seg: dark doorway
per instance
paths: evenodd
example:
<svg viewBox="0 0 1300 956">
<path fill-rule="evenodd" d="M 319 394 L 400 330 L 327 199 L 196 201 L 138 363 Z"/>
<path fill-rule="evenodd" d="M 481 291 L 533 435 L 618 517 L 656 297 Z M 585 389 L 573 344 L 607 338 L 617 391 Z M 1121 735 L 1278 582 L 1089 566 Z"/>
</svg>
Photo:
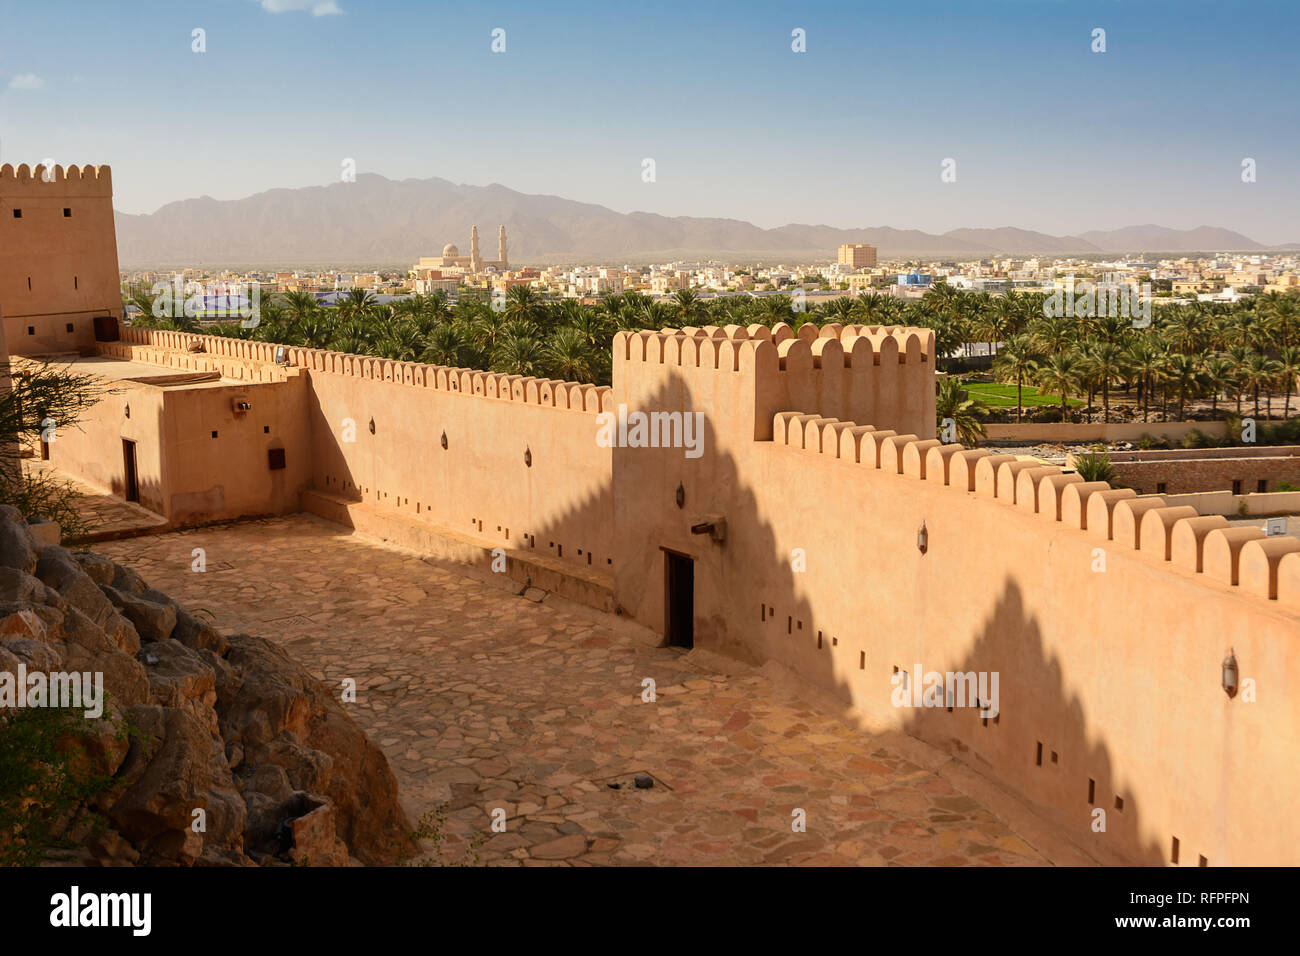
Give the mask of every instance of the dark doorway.
<svg viewBox="0 0 1300 956">
<path fill-rule="evenodd" d="M 666 585 L 666 632 L 669 645 L 693 649 L 694 589 L 694 563 L 691 557 L 665 551 L 666 563 L 665 575 Z"/>
<path fill-rule="evenodd" d="M 139 502 L 139 492 L 136 459 L 136 447 L 134 441 L 123 439 L 123 446 L 125 477 L 125 488 L 124 495 L 126 501 Z"/>
<path fill-rule="evenodd" d="M 111 316 L 96 316 L 93 320 L 94 336 L 96 341 L 105 342 L 119 341 L 120 337 L 117 319 Z"/>
</svg>

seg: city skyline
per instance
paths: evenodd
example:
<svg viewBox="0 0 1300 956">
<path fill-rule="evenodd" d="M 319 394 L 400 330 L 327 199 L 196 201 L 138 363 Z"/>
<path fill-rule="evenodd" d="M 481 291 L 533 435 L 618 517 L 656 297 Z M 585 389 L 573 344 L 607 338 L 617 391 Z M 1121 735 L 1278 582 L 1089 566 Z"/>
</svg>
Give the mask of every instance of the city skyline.
<svg viewBox="0 0 1300 956">
<path fill-rule="evenodd" d="M 1237 231 L 1267 245 L 1295 242 L 1297 107 L 1283 98 L 1289 64 L 1284 44 L 1298 13 L 1278 3 L 1254 7 L 1251 18 L 1211 17 L 1209 4 L 1030 3 L 1014 0 L 981 7 L 935 1 L 908 13 L 831 4 L 816 14 L 779 5 L 656 8 L 654 16 L 572 3 L 556 14 L 507 3 L 488 13 L 408 4 L 231 0 L 215 5 L 143 3 L 131 23 L 93 6 L 72 2 L 23 12 L 30 37 L 0 51 L 0 163 L 91 162 L 112 164 L 119 211 L 142 214 L 197 195 L 236 200 L 268 189 L 337 183 L 345 163 L 394 179 L 432 177 L 570 198 L 618 211 L 740 219 L 768 229 L 793 222 L 855 228 L 883 225 L 929 232 L 1010 226 L 1065 236 L 1153 221 L 1178 230 L 1210 225 Z M 1094 28 L 1106 29 L 1106 52 L 1092 53 Z M 956 181 L 942 181 L 943 160 L 955 159 Z M 805 30 L 806 53 L 791 50 L 795 29 Z M 505 29 L 505 52 L 491 52 L 496 28 Z M 1245 159 L 1255 160 L 1255 182 L 1242 182 Z M 192 52 L 194 29 L 202 29 L 205 53 Z M 654 182 L 643 181 L 643 160 L 654 159 Z"/>
</svg>

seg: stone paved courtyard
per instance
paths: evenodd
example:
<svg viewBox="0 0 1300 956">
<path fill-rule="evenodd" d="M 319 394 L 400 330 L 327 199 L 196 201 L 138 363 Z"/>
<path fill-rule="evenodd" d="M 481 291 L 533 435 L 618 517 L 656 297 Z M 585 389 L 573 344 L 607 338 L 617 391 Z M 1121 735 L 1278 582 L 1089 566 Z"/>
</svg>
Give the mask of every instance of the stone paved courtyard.
<svg viewBox="0 0 1300 956">
<path fill-rule="evenodd" d="M 311 516 L 299 515 L 93 545 L 99 551 L 136 568 L 149 583 L 213 617 L 218 628 L 262 635 L 283 644 L 329 687 L 355 678 L 359 699 L 347 707 L 390 758 L 412 820 L 439 803 L 447 804 L 445 860 L 461 860 L 469 836 L 483 834 L 477 857 L 485 864 L 937 864 L 1040 865 L 1050 860 L 978 801 L 956 789 L 936 760 L 928 770 L 907 758 L 893 736 L 873 737 L 805 704 L 763 676 L 743 670 L 732 677 L 697 664 L 678 649 L 657 647 L 622 622 L 579 608 L 530 601 L 464 570 L 367 541 Z M 505 810 L 507 832 L 492 834 L 489 815 L 495 807 Z M 626 785 L 631 773 L 649 773 L 657 782 L 647 790 Z M 657 702 L 642 702 L 642 679 L 657 683 Z M 806 810 L 807 832 L 792 832 L 793 809 Z M 191 571 L 195 547 L 206 550 L 206 573 Z"/>
</svg>

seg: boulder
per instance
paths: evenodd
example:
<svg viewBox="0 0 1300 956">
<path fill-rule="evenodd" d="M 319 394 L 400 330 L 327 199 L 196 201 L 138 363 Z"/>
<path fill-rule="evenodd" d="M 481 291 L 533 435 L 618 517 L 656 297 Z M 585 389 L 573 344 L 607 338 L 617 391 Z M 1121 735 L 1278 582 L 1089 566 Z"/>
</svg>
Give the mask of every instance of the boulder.
<svg viewBox="0 0 1300 956">
<path fill-rule="evenodd" d="M 0 672 L 67 671 L 103 675 L 104 713 L 56 746 L 72 755 L 72 770 L 109 778 L 112 785 L 89 799 L 108 826 L 96 828 L 69 813 L 56 822 L 76 848 L 59 860 L 102 865 L 338 865 L 393 862 L 410 832 L 387 761 L 325 687 L 277 645 L 256 636 L 226 636 L 147 583 L 131 569 L 95 554 L 37 542 L 15 508 L 0 507 Z"/>
<path fill-rule="evenodd" d="M 0 567 L 12 568 L 31 574 L 34 570 L 39 556 L 39 547 L 18 510 L 8 505 L 0 505 Z"/>
</svg>

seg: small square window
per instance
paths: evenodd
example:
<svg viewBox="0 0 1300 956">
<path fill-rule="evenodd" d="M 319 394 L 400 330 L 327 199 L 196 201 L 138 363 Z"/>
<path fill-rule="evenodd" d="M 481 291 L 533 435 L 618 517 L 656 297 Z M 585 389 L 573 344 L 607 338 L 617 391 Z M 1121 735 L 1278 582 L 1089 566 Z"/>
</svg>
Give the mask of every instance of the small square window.
<svg viewBox="0 0 1300 956">
<path fill-rule="evenodd" d="M 27 326 L 27 335 L 36 335 L 34 326 Z"/>
<path fill-rule="evenodd" d="M 1167 483 L 1163 482 L 1158 482 L 1156 486 L 1156 493 L 1161 494 L 1165 493 L 1167 489 Z"/>
<path fill-rule="evenodd" d="M 270 430 L 269 426 L 264 426 L 264 432 L 265 434 L 269 434 Z"/>
<path fill-rule="evenodd" d="M 268 450 L 268 465 L 270 470 L 283 470 L 286 466 L 286 458 L 285 449 L 281 448 L 273 448 Z"/>
<path fill-rule="evenodd" d="M 218 431 L 214 430 L 211 433 L 211 437 L 214 439 L 218 438 Z"/>
<path fill-rule="evenodd" d="M 67 323 L 65 327 L 67 333 L 72 333 L 75 331 L 75 327 L 73 323 Z"/>
<path fill-rule="evenodd" d="M 22 219 L 22 210 L 19 208 L 13 208 L 13 218 L 18 219 Z"/>
<path fill-rule="evenodd" d="M 63 214 L 64 218 L 71 218 L 72 212 L 71 208 L 65 207 L 63 210 Z"/>
</svg>

